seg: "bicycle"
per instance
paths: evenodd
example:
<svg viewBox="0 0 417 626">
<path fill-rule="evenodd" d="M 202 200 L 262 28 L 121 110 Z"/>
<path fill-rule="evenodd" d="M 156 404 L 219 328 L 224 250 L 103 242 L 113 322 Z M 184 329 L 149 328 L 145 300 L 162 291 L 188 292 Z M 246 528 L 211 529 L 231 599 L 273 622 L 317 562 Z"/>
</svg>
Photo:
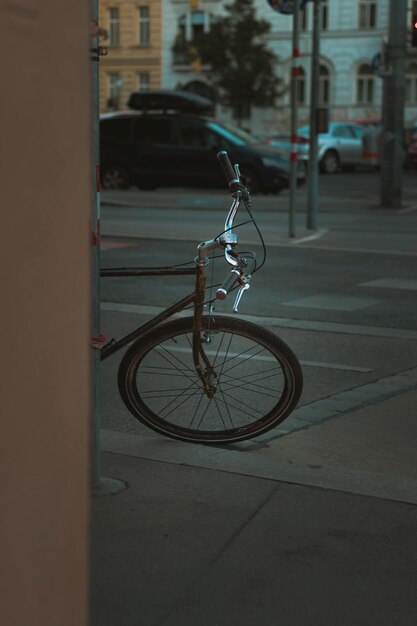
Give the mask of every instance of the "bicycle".
<svg viewBox="0 0 417 626">
<path fill-rule="evenodd" d="M 242 200 L 263 242 L 262 237 L 250 210 L 250 197 L 238 165 L 233 168 L 226 152 L 221 150 L 217 155 L 227 180 L 233 199 L 222 233 L 215 238 L 199 244 L 193 267 L 117 268 L 101 269 L 101 276 L 166 276 L 195 275 L 195 290 L 119 340 L 113 339 L 102 348 L 100 359 L 104 360 L 127 345 L 131 344 L 122 358 L 118 372 L 118 387 L 122 400 L 132 415 L 148 427 L 166 436 L 188 442 L 209 444 L 232 443 L 259 436 L 282 422 L 294 410 L 301 394 L 303 382 L 302 371 L 298 359 L 284 341 L 266 329 L 246 321 L 214 314 L 213 301 L 205 302 L 207 267 L 209 263 L 209 253 L 218 248 L 222 248 L 226 260 L 232 267 L 224 282 L 216 291 L 216 299 L 224 300 L 230 291 L 239 288 L 233 309 L 236 313 L 242 297 L 249 287 L 252 275 L 264 264 L 265 257 L 259 266 L 254 252 L 237 253 L 238 236 L 233 231 L 234 221 Z M 193 314 L 182 319 L 165 320 L 190 306 Z M 204 307 L 208 308 L 208 314 L 204 314 Z"/>
</svg>

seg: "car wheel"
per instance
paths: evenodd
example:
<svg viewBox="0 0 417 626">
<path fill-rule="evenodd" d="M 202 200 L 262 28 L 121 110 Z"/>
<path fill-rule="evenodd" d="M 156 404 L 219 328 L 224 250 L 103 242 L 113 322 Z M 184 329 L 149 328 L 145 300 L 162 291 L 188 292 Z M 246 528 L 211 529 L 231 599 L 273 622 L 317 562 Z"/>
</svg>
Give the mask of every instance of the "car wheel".
<svg viewBox="0 0 417 626">
<path fill-rule="evenodd" d="M 101 182 L 102 180 L 102 188 L 106 190 L 114 190 L 127 189 L 131 184 L 131 177 L 129 172 L 125 166 L 118 164 L 113 164 L 107 165 L 102 169 Z"/>
<path fill-rule="evenodd" d="M 323 156 L 320 162 L 320 168 L 322 172 L 329 174 L 334 174 L 339 168 L 339 158 L 337 152 L 333 150 L 328 150 Z"/>
<path fill-rule="evenodd" d="M 257 175 L 252 169 L 248 168 L 242 166 L 241 174 L 245 177 L 246 182 L 246 186 L 251 194 L 254 195 L 260 192 L 259 185 L 259 180 Z"/>
</svg>

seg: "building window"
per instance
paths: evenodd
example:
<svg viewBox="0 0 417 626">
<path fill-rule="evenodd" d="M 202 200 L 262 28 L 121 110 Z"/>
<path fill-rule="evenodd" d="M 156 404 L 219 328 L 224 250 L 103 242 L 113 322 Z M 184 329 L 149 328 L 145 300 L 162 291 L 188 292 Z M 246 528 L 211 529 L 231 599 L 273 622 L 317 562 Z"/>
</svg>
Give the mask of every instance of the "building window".
<svg viewBox="0 0 417 626">
<path fill-rule="evenodd" d="M 357 100 L 358 104 L 371 104 L 374 102 L 375 80 L 373 72 L 373 68 L 368 64 L 364 64 L 359 67 L 358 71 L 357 82 Z"/>
<path fill-rule="evenodd" d="M 299 73 L 297 78 L 296 89 L 297 89 L 296 96 L 296 100 L 299 105 L 301 105 L 305 104 L 305 72 L 303 68 L 299 66 Z"/>
<path fill-rule="evenodd" d="M 140 6 L 138 10 L 139 10 L 139 45 L 149 45 L 150 41 L 150 11 L 149 6 Z"/>
<path fill-rule="evenodd" d="M 150 86 L 150 76 L 148 72 L 140 72 L 138 78 L 138 87 L 139 91 L 145 91 L 149 90 Z"/>
<path fill-rule="evenodd" d="M 319 70 L 319 102 L 321 105 L 325 105 L 329 104 L 330 98 L 330 78 L 328 69 L 324 65 L 320 65 Z"/>
<path fill-rule="evenodd" d="M 108 76 L 108 89 L 107 110 L 119 110 L 121 85 L 122 85 L 121 77 L 119 73 L 109 73 Z"/>
<path fill-rule="evenodd" d="M 193 11 L 191 15 L 191 19 L 192 37 L 190 38 L 194 39 L 199 35 L 204 33 L 205 27 L 205 13 L 202 11 Z"/>
<path fill-rule="evenodd" d="M 109 8 L 108 12 L 109 28 L 109 45 L 115 47 L 120 46 L 120 29 L 119 8 Z"/>
<path fill-rule="evenodd" d="M 405 90 L 405 101 L 407 105 L 417 105 L 417 63 L 413 63 L 408 66 L 406 75 Z"/>
<path fill-rule="evenodd" d="M 359 28 L 364 29 L 376 28 L 376 21 L 377 5 L 376 0 L 359 0 Z"/>
<path fill-rule="evenodd" d="M 181 16 L 178 21 L 178 29 L 179 35 L 187 41 L 192 41 L 201 34 L 209 31 L 210 25 L 215 21 L 213 16 L 203 11 L 192 11 Z"/>
<path fill-rule="evenodd" d="M 301 31 L 305 32 L 308 30 L 309 24 L 308 13 L 309 15 L 309 4 L 307 4 L 301 12 Z"/>
<path fill-rule="evenodd" d="M 322 0 L 320 4 L 320 27 L 322 31 L 324 31 L 328 30 L 328 1 L 326 0 Z"/>
</svg>

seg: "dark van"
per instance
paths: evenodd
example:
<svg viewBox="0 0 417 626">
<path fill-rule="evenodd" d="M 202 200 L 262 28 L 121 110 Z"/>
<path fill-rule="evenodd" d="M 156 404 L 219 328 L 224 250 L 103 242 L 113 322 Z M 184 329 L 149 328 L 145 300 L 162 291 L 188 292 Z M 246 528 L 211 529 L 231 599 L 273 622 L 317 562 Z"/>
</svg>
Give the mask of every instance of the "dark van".
<svg viewBox="0 0 417 626">
<path fill-rule="evenodd" d="M 224 188 L 224 177 L 216 158 L 216 153 L 222 149 L 227 150 L 232 161 L 238 163 L 252 193 L 261 192 L 277 192 L 289 186 L 289 166 L 288 157 L 278 151 L 263 145 L 247 132 L 198 113 L 198 107 L 183 106 L 170 103 L 162 110 L 164 99 L 149 99 L 149 107 L 144 104 L 144 94 L 140 94 L 142 101 L 141 105 L 137 94 L 132 94 L 130 102 L 143 110 L 102 114 L 100 121 L 101 176 L 103 189 L 124 189 L 134 185 L 142 189 L 154 189 L 158 187 L 191 187 Z M 305 168 L 300 164 L 296 180 L 301 185 L 305 180 Z M 177 92 L 157 92 L 171 96 Z"/>
</svg>

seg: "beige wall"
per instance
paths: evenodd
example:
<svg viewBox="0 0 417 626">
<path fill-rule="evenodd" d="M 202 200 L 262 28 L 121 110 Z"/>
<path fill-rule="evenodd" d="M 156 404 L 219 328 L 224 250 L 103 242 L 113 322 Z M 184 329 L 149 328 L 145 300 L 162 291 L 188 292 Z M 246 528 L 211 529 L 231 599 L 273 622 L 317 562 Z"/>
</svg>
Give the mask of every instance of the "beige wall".
<svg viewBox="0 0 417 626">
<path fill-rule="evenodd" d="M 88 419 L 89 387 L 88 372 L 89 306 L 90 119 L 89 32 L 89 3 L 84 0 L 12 0 L 0 2 L 0 38 L 4 52 L 1 56 L 0 143 L 0 227 L 1 343 L 0 378 L 1 410 L 0 433 L 0 590 L 0 624 L 7 626 L 81 626 L 86 625 L 88 492 Z"/>
<path fill-rule="evenodd" d="M 151 89 L 158 89 L 161 85 L 161 20 L 162 0 L 100 0 L 99 21 L 100 27 L 109 31 L 109 8 L 118 8 L 120 19 L 120 44 L 116 47 L 109 47 L 108 55 L 101 58 L 100 65 L 100 111 L 107 111 L 109 76 L 112 72 L 119 74 L 122 82 L 120 97 L 120 109 L 126 109 L 125 104 L 130 93 L 138 90 L 138 78 L 141 71 L 149 74 Z M 139 6 L 148 6 L 150 14 L 150 40 L 148 45 L 139 45 L 139 27 L 138 10 Z M 102 40 L 101 45 L 108 46 L 108 40 Z"/>
</svg>

